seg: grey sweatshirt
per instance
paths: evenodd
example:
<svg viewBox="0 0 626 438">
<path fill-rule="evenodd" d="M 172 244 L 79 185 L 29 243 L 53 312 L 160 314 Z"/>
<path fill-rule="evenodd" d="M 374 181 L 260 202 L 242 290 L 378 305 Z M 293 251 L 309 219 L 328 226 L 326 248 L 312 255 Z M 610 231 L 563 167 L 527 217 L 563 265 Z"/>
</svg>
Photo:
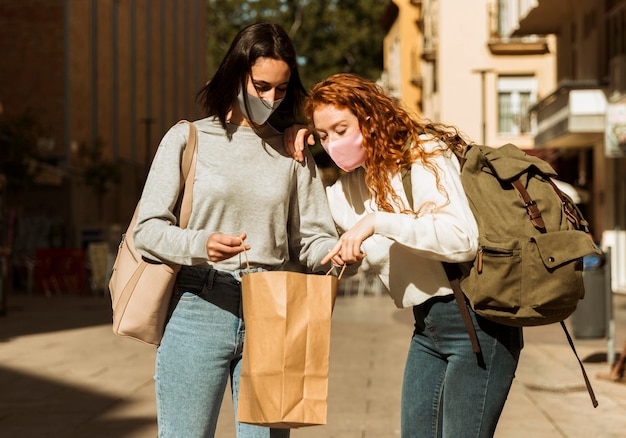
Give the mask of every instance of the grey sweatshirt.
<svg viewBox="0 0 626 438">
<path fill-rule="evenodd" d="M 177 226 L 176 206 L 179 188 L 181 161 L 189 132 L 187 123 L 174 125 L 164 136 L 156 153 L 142 193 L 134 236 L 136 249 L 146 258 L 185 265 L 206 265 L 221 270 L 245 269 L 246 262 L 243 254 L 221 262 L 209 262 L 205 245 L 210 235 L 217 232 L 236 236 L 246 231 L 251 249 L 247 252 L 251 267 L 277 268 L 289 260 L 290 249 L 303 265 L 315 271 L 324 270 L 319 263 L 337 241 L 337 234 L 317 168 L 311 155 L 305 148 L 306 158 L 304 164 L 293 160 L 284 149 L 282 135 L 268 126 L 258 136 L 251 128 L 228 124 L 228 132 L 224 131 L 217 119 L 212 117 L 194 122 L 198 129 L 198 153 L 193 194 L 192 212 L 186 230 Z"/>
</svg>

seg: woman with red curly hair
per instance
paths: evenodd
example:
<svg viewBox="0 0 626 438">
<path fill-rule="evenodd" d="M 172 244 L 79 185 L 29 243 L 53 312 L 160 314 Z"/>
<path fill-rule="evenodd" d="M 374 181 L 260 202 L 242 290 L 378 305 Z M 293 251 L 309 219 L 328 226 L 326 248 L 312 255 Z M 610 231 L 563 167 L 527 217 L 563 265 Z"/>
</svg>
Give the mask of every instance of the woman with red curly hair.
<svg viewBox="0 0 626 438">
<path fill-rule="evenodd" d="M 489 437 L 493 435 L 513 380 L 522 344 L 521 329 L 496 324 L 471 313 L 482 350 L 482 358 L 473 352 L 471 343 L 442 262 L 458 263 L 471 261 L 477 253 L 477 226 L 461 184 L 459 163 L 453 152 L 467 146 L 457 129 L 439 124 L 424 123 L 412 117 L 398 105 L 375 83 L 351 74 L 337 74 L 316 85 L 305 102 L 305 114 L 313 132 L 335 163 L 346 172 L 327 192 L 332 213 L 341 237 L 324 262 L 339 254 L 345 262 L 362 261 L 362 268 L 375 271 L 387 288 L 397 307 L 413 307 L 415 327 L 406 361 L 402 392 L 401 437 Z M 403 174 L 410 176 L 410 184 L 403 183 Z"/>
</svg>

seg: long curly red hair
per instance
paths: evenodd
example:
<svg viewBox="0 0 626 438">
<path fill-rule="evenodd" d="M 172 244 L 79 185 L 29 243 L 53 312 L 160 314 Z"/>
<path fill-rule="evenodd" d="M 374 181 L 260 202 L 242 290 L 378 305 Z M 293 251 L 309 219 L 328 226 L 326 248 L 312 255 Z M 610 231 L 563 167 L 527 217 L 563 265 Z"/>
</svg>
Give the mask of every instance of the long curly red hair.
<svg viewBox="0 0 626 438">
<path fill-rule="evenodd" d="M 331 76 L 314 86 L 305 101 L 304 112 L 312 131 L 316 132 L 313 125 L 313 114 L 317 108 L 328 105 L 351 111 L 357 118 L 363 138 L 363 146 L 367 152 L 365 164 L 366 173 L 365 178 L 366 184 L 372 194 L 377 205 L 383 211 L 394 212 L 390 199 L 398 206 L 403 205 L 391 185 L 389 177 L 418 160 L 435 174 L 439 190 L 446 192 L 440 184 L 436 166 L 432 163 L 431 158 L 447 149 L 462 151 L 467 144 L 457 129 L 451 126 L 417 120 L 401 107 L 377 84 L 353 74 L 340 73 Z M 427 153 L 420 145 L 426 141 L 432 141 L 433 137 L 440 140 L 445 146 Z M 428 140 L 423 140 L 418 137 L 425 133 L 431 136 Z M 427 206 L 420 206 L 415 210 L 419 214 L 420 209 Z"/>
</svg>

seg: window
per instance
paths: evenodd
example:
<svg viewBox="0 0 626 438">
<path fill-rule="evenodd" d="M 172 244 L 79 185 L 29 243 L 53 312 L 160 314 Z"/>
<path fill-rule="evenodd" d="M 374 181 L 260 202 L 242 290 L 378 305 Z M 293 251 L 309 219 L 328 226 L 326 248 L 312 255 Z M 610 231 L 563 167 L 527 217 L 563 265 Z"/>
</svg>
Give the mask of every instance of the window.
<svg viewBox="0 0 626 438">
<path fill-rule="evenodd" d="M 518 135 L 530 133 L 532 129 L 529 110 L 536 100 L 536 80 L 534 76 L 502 76 L 498 78 L 498 130 L 499 134 L 510 135 Z"/>
</svg>

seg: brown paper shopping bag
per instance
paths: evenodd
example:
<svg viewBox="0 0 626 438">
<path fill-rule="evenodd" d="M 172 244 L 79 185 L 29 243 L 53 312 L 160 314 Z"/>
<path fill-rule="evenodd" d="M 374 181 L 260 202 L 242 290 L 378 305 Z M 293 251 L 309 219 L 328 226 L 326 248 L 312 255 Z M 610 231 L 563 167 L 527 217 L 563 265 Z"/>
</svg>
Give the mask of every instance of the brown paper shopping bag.
<svg viewBox="0 0 626 438">
<path fill-rule="evenodd" d="M 279 428 L 292 428 L 326 424 L 330 343 L 331 317 L 337 290 L 338 278 L 331 275 L 320 275 L 281 271 L 248 273 L 242 277 L 242 292 L 245 333 L 242 366 L 239 387 L 237 421 Z"/>
</svg>

